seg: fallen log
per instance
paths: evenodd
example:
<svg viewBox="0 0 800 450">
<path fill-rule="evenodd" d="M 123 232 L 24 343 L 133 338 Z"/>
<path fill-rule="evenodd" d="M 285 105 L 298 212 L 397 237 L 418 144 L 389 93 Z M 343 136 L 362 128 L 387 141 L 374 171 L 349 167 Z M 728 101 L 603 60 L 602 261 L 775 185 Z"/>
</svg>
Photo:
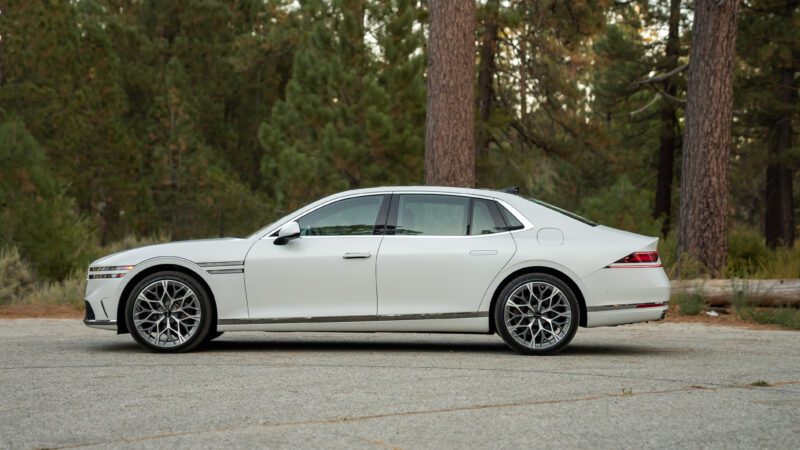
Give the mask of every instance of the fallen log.
<svg viewBox="0 0 800 450">
<path fill-rule="evenodd" d="M 785 306 L 800 307 L 800 279 L 775 279 L 765 280 L 743 279 L 694 279 L 692 280 L 675 280 L 671 281 L 673 295 L 684 293 L 697 293 L 707 300 L 711 306 L 724 306 L 739 302 L 754 306 Z"/>
</svg>

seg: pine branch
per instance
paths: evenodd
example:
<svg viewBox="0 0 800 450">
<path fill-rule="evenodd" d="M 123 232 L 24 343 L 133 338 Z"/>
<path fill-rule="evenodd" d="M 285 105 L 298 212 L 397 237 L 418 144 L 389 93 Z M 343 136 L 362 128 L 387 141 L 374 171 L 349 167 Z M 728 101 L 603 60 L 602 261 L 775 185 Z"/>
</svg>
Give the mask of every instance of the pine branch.
<svg viewBox="0 0 800 450">
<path fill-rule="evenodd" d="M 638 86 L 660 82 L 665 80 L 671 77 L 688 69 L 690 65 L 687 63 L 677 67 L 663 74 L 657 75 L 647 79 L 639 81 L 633 83 L 634 86 Z"/>
</svg>

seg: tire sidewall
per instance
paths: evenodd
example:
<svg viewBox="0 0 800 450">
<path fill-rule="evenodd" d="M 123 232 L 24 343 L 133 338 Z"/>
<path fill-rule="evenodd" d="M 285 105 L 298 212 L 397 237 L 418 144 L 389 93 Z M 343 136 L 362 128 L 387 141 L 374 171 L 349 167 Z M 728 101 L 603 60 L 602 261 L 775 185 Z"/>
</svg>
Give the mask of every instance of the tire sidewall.
<svg viewBox="0 0 800 450">
<path fill-rule="evenodd" d="M 571 288 L 559 278 L 548 274 L 539 273 L 523 274 L 514 279 L 505 286 L 498 296 L 493 313 L 495 326 L 498 333 L 507 345 L 519 353 L 531 355 L 541 355 L 557 353 L 569 344 L 576 334 L 580 321 L 580 311 L 576 296 Z M 517 342 L 506 327 L 504 316 L 505 305 L 511 293 L 519 287 L 527 283 L 537 281 L 544 282 L 554 285 L 565 295 L 571 310 L 571 320 L 567 333 L 559 343 L 552 347 L 545 349 L 536 349 L 525 346 Z"/>
<path fill-rule="evenodd" d="M 165 271 L 149 275 L 139 281 L 131 291 L 126 302 L 125 317 L 127 327 L 132 337 L 141 345 L 154 352 L 169 353 L 186 352 L 194 349 L 205 341 L 212 328 L 212 309 L 210 297 L 205 288 L 195 278 L 181 272 L 171 271 Z M 191 288 L 197 296 L 201 313 L 200 325 L 194 335 L 184 343 L 173 347 L 158 347 L 145 340 L 139 333 L 134 323 L 133 312 L 135 300 L 143 289 L 154 282 L 162 280 L 174 280 L 185 284 Z"/>
</svg>

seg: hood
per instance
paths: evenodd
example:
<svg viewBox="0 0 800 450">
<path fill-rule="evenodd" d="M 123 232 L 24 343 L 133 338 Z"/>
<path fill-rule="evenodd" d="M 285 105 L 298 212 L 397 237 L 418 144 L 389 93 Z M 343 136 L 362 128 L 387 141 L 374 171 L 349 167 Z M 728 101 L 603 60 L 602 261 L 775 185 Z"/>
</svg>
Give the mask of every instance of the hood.
<svg viewBox="0 0 800 450">
<path fill-rule="evenodd" d="M 146 260 L 158 257 L 173 257 L 185 259 L 196 263 L 230 261 L 243 261 L 246 254 L 253 242 L 251 239 L 229 238 L 221 238 L 219 239 L 209 239 L 182 241 L 148 246 L 127 250 L 109 255 L 92 262 L 90 266 L 103 266 L 136 265 Z"/>
</svg>

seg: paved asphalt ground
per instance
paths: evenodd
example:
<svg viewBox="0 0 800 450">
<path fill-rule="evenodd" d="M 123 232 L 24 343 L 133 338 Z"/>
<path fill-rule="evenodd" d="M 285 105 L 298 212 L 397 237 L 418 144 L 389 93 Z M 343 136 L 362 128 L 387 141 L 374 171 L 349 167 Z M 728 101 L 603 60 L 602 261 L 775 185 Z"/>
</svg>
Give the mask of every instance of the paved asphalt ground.
<svg viewBox="0 0 800 450">
<path fill-rule="evenodd" d="M 659 323 L 580 331 L 570 347 L 556 357 L 523 357 L 510 352 L 496 336 L 292 333 L 228 333 L 203 352 L 161 356 L 143 351 L 128 337 L 86 328 L 78 320 L 0 319 L 0 448 L 81 447 L 239 447 L 364 448 L 624 447 L 798 448 L 800 444 L 800 332 L 764 331 L 693 324 Z M 750 386 L 759 380 L 771 383 L 770 387 Z"/>
</svg>

